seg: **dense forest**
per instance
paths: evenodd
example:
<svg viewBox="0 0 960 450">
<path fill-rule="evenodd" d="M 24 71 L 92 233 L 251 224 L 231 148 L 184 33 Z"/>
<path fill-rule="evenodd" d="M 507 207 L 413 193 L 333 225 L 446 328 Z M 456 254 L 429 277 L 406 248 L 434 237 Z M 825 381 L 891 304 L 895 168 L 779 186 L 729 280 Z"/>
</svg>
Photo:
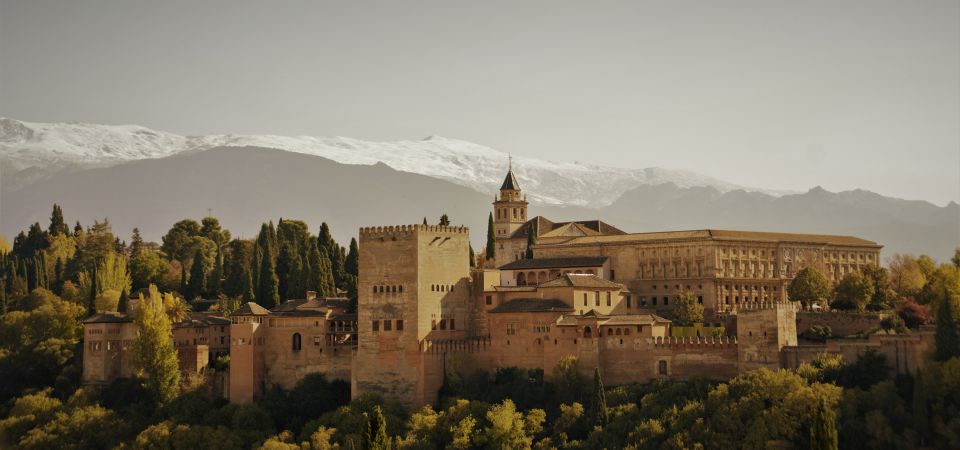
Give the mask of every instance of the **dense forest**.
<svg viewBox="0 0 960 450">
<path fill-rule="evenodd" d="M 255 405 L 232 405 L 214 395 L 207 383 L 179 375 L 169 329 L 190 310 L 231 310 L 250 300 L 269 308 L 283 299 L 303 298 L 308 290 L 355 299 L 358 250 L 355 239 L 345 248 L 333 240 L 325 223 L 314 236 L 305 222 L 287 219 L 265 223 L 255 239 L 236 239 L 212 217 L 175 222 L 159 243 L 145 242 L 134 229 L 128 243 L 115 234 L 107 220 L 69 227 L 56 204 L 47 227 L 35 223 L 9 243 L 0 236 L 0 448 L 47 449 L 131 448 L 157 449 L 250 448 L 283 449 L 453 449 L 780 448 L 960 448 L 960 250 L 951 262 L 938 263 L 927 256 L 893 255 L 887 267 L 829 284 L 813 269 L 791 284 L 790 298 L 813 303 L 829 298 L 833 309 L 895 310 L 889 328 L 907 334 L 932 323 L 937 343 L 924 370 L 891 378 L 883 355 L 867 352 L 854 362 L 824 355 L 794 371 L 753 370 L 723 382 L 698 379 L 605 387 L 599 372 L 569 356 L 549 372 L 504 367 L 494 373 L 461 374 L 451 368 L 445 375 L 440 404 L 409 412 L 394 400 L 368 395 L 351 400 L 349 383 L 317 374 L 304 377 L 292 391 L 274 387 Z M 79 386 L 82 320 L 100 311 L 125 311 L 132 298 L 139 299 L 134 363 L 140 376 L 99 388 Z M 678 319 L 696 322 L 689 303 L 678 302 Z"/>
</svg>

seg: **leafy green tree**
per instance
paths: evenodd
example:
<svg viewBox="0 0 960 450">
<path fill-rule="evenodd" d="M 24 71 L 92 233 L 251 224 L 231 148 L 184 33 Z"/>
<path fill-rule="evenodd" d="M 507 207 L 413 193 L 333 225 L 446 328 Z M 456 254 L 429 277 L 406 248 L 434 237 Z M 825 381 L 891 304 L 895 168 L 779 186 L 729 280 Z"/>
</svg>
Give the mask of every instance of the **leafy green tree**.
<svg viewBox="0 0 960 450">
<path fill-rule="evenodd" d="M 486 414 L 486 418 L 489 425 L 485 427 L 482 437 L 484 448 L 492 450 L 519 449 L 530 449 L 532 445 L 532 437 L 527 434 L 523 413 L 517 411 L 515 405 L 512 400 L 508 399 L 500 403 L 492 406 Z"/>
<path fill-rule="evenodd" d="M 62 209 L 58 204 L 54 204 L 50 220 L 50 224 L 48 229 L 48 233 L 53 236 L 64 235 L 69 234 L 69 228 L 64 220 Z"/>
<path fill-rule="evenodd" d="M 951 261 L 955 267 L 960 268 L 960 247 L 956 247 L 954 254 L 951 258 Z"/>
<path fill-rule="evenodd" d="M 834 290 L 834 299 L 830 306 L 835 309 L 864 311 L 874 295 L 875 289 L 871 279 L 858 272 L 853 272 L 844 276 L 837 284 Z"/>
<path fill-rule="evenodd" d="M 176 259 L 182 262 L 188 259 L 194 249 L 191 246 L 194 237 L 200 236 L 201 225 L 194 220 L 190 219 L 184 219 L 174 224 L 172 228 L 161 238 L 162 242 L 161 249 L 168 258 Z"/>
<path fill-rule="evenodd" d="M 698 323 L 702 323 L 704 310 L 703 305 L 697 302 L 689 291 L 685 291 L 677 296 L 672 306 L 671 318 L 678 326 L 689 326 Z"/>
<path fill-rule="evenodd" d="M 218 219 L 214 217 L 207 216 L 202 219 L 200 228 L 198 234 L 216 243 L 220 247 L 226 245 L 231 239 L 231 232 L 222 228 Z"/>
<path fill-rule="evenodd" d="M 836 415 L 832 408 L 829 407 L 825 399 L 821 399 L 817 406 L 813 416 L 813 422 L 810 431 L 810 446 L 811 450 L 838 450 L 838 437 L 836 425 Z"/>
<path fill-rule="evenodd" d="M 77 449 L 112 448 L 118 444 L 126 428 L 124 421 L 113 411 L 97 405 L 74 408 L 68 411 L 57 412 L 51 421 L 40 427 L 31 430 L 19 441 L 19 448 L 26 449 Z"/>
<path fill-rule="evenodd" d="M 936 315 L 935 343 L 934 358 L 938 361 L 945 361 L 951 358 L 960 356 L 960 332 L 958 332 L 957 319 L 957 309 L 954 301 L 948 293 L 944 293 L 944 297 L 939 303 Z"/>
<path fill-rule="evenodd" d="M 913 255 L 898 254 L 894 254 L 888 263 L 891 288 L 901 297 L 916 297 L 926 283 L 926 277 L 921 269 L 918 260 Z"/>
<path fill-rule="evenodd" d="M 165 310 L 163 299 L 156 287 L 152 285 L 149 288 L 149 295 L 139 301 L 135 323 L 138 329 L 136 337 L 133 342 L 133 364 L 139 374 L 146 378 L 145 383 L 148 389 L 160 404 L 166 404 L 175 398 L 179 391 L 180 375 L 177 355 L 173 344 L 170 321 Z"/>
<path fill-rule="evenodd" d="M 243 241 L 235 238 L 229 245 L 230 249 L 230 258 L 226 261 L 224 269 L 226 278 L 223 287 L 222 291 L 229 296 L 237 298 L 241 297 L 247 302 L 251 302 L 255 300 L 254 287 L 254 282 L 251 265 L 253 245 L 248 241 Z"/>
<path fill-rule="evenodd" d="M 889 271 L 885 268 L 872 264 L 865 266 L 862 270 L 862 274 L 871 281 L 874 291 L 867 305 L 867 309 L 875 311 L 892 310 L 897 299 L 897 293 L 892 289 L 889 277 Z"/>
<path fill-rule="evenodd" d="M 391 446 L 391 441 L 387 433 L 386 421 L 381 407 L 378 405 L 373 407 L 373 411 L 369 414 L 364 437 L 364 450 L 390 450 Z"/>
<path fill-rule="evenodd" d="M 811 267 L 806 267 L 801 269 L 790 283 L 788 287 L 789 300 L 798 301 L 805 306 L 809 306 L 813 304 L 825 301 L 830 297 L 831 292 L 830 283 L 822 273 L 815 268 Z"/>
<path fill-rule="evenodd" d="M 494 223 L 493 219 L 492 212 L 490 212 L 488 218 L 488 223 L 486 239 L 485 255 L 487 260 L 493 260 L 495 257 L 495 244 Z"/>
<path fill-rule="evenodd" d="M 161 256 L 158 252 L 149 250 L 141 250 L 136 256 L 132 256 L 130 263 L 130 270 L 132 290 L 137 290 L 145 288 L 152 284 L 154 284 L 166 290 L 170 290 L 176 288 L 176 286 L 170 286 L 166 279 L 171 269 L 171 264 Z"/>
<path fill-rule="evenodd" d="M 599 368 L 595 368 L 594 375 L 593 395 L 592 396 L 591 411 L 594 416 L 594 424 L 601 427 L 607 425 L 609 422 L 609 411 L 606 400 L 606 395 L 601 378 Z"/>
</svg>

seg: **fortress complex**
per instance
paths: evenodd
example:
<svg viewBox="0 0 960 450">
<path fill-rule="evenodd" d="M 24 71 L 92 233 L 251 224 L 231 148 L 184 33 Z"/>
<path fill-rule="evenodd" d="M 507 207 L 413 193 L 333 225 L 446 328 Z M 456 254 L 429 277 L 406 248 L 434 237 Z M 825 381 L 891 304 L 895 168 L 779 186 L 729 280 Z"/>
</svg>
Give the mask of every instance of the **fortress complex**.
<svg viewBox="0 0 960 450">
<path fill-rule="evenodd" d="M 614 385 L 665 378 L 709 377 L 723 380 L 750 369 L 794 367 L 826 351 L 852 359 L 870 349 L 881 351 L 897 372 L 913 372 L 932 339 L 929 332 L 812 344 L 798 344 L 798 326 L 846 320 L 833 313 L 803 312 L 788 298 L 787 285 L 802 267 L 815 266 L 833 281 L 880 261 L 880 244 L 847 236 L 713 230 L 643 233 L 627 233 L 602 221 L 555 222 L 539 216 L 528 219 L 526 201 L 511 169 L 493 203 L 495 258 L 479 268 L 470 268 L 469 233 L 465 227 L 418 225 L 367 227 L 359 230 L 358 304 L 355 313 L 345 299 L 288 300 L 270 311 L 250 302 L 230 316 L 228 398 L 237 404 L 255 401 L 273 384 L 291 389 L 305 374 L 319 372 L 351 383 L 353 397 L 370 392 L 397 398 L 412 408 L 436 403 L 445 371 L 494 371 L 505 366 L 544 370 L 547 376 L 562 358 L 575 355 L 586 375 L 599 368 L 606 383 Z M 677 333 L 668 317 L 674 301 L 684 293 L 704 306 L 707 322 L 724 324 L 718 336 Z M 91 356 L 89 377 L 85 352 L 84 379 L 100 383 L 128 371 L 126 364 L 109 365 L 110 358 Z M 121 333 L 123 318 L 93 316 L 87 325 L 88 333 Z M 879 316 L 840 324 L 853 335 L 880 324 Z M 182 366 L 202 360 L 187 346 L 178 346 Z"/>
</svg>

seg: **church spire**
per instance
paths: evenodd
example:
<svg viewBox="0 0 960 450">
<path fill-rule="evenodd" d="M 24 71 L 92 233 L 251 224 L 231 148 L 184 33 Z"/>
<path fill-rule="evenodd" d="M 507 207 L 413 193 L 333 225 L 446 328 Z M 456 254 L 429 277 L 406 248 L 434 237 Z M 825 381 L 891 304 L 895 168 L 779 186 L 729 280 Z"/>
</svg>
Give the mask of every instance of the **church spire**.
<svg viewBox="0 0 960 450">
<path fill-rule="evenodd" d="M 519 184 L 512 170 L 512 155 L 508 155 L 508 172 L 503 183 L 500 188 L 501 191 L 507 190 L 514 191 L 520 191 Z"/>
</svg>

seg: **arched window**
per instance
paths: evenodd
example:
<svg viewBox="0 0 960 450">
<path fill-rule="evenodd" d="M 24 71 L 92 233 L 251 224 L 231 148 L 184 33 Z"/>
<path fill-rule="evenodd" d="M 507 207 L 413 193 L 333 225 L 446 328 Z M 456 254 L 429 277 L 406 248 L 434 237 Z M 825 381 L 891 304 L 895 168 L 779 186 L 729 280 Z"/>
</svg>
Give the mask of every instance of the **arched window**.
<svg viewBox="0 0 960 450">
<path fill-rule="evenodd" d="M 590 327 L 589 326 L 585 326 L 583 330 L 583 336 L 587 338 L 593 337 L 592 336 L 592 331 Z"/>
<path fill-rule="evenodd" d="M 667 361 L 661 359 L 658 363 L 658 371 L 660 375 L 667 375 L 668 370 L 667 369 Z"/>
<path fill-rule="evenodd" d="M 521 272 L 517 274 L 517 285 L 520 286 L 524 286 L 526 283 L 526 275 L 522 272 Z"/>
<path fill-rule="evenodd" d="M 295 351 L 300 351 L 302 347 L 301 336 L 299 333 L 294 333 L 292 339 L 292 350 Z"/>
</svg>

